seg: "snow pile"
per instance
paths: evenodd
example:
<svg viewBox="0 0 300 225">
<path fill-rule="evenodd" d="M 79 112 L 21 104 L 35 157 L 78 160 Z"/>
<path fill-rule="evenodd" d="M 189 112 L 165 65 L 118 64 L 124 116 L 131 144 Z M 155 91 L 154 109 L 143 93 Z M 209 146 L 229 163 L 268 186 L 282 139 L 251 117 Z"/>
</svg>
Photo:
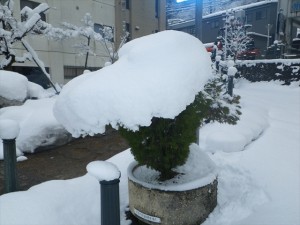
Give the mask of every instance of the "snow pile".
<svg viewBox="0 0 300 225">
<path fill-rule="evenodd" d="M 28 79 L 24 76 L 20 74 L 13 72 L 6 71 L 2 70 L 0 70 L 0 97 L 3 97 L 10 100 L 14 100 L 23 101 L 27 98 L 28 94 Z"/>
<path fill-rule="evenodd" d="M 74 79 L 65 85 L 54 107 L 54 115 L 66 128 L 73 136 L 77 137 L 81 135 L 92 135 L 96 133 L 104 133 L 106 124 L 110 124 L 116 129 L 121 124 L 131 130 L 137 130 L 139 126 L 150 126 L 152 117 L 173 118 L 186 108 L 194 99 L 196 94 L 203 89 L 204 85 L 211 76 L 211 61 L 203 45 L 199 40 L 188 34 L 176 31 L 165 31 L 133 40 L 124 45 L 120 50 L 119 55 L 119 61 L 98 71 L 84 74 Z"/>
<path fill-rule="evenodd" d="M 127 172 L 130 179 L 137 183 L 141 183 L 144 187 L 162 190 L 175 191 L 184 191 L 198 188 L 207 185 L 211 183 L 215 180 L 217 175 L 216 166 L 206 153 L 200 150 L 197 144 L 191 144 L 190 149 L 189 156 L 185 164 L 174 169 L 174 171 L 178 173 L 175 177 L 169 180 L 163 182 L 159 181 L 159 172 L 144 166 L 136 167 L 138 162 L 133 162 L 128 168 Z"/>
<path fill-rule="evenodd" d="M 64 181 L 54 181 L 46 182 L 32 188 L 25 192 L 17 192 L 1 196 L 0 211 L 0 224 L 11 225 L 19 225 L 23 224 L 30 225 L 76 225 L 80 224 L 93 225 L 99 224 L 100 218 L 100 197 L 99 184 L 97 180 L 89 175 L 78 178 Z"/>
<path fill-rule="evenodd" d="M 53 89 L 50 89 L 46 90 L 41 86 L 35 83 L 29 81 L 28 84 L 28 97 L 31 98 L 39 99 L 44 98 L 50 97 L 54 95 L 55 93 Z"/>
<path fill-rule="evenodd" d="M 23 224 L 34 225 L 90 225 L 99 225 L 101 220 L 100 207 L 101 196 L 100 195 L 100 186 L 99 181 L 88 174 L 78 178 L 68 180 L 52 181 L 46 182 L 31 188 L 27 191 L 21 192 L 17 192 L 0 196 L 0 224 L 11 225 L 19 225 Z M 125 211 L 128 205 L 128 197 L 127 176 L 126 172 L 128 165 L 133 159 L 129 149 L 121 154 L 115 156 L 107 161 L 117 165 L 122 172 L 122 176 L 120 179 L 120 201 L 121 225 L 130 225 L 130 221 L 126 221 Z"/>
<path fill-rule="evenodd" d="M 254 140 L 258 138 L 268 126 L 268 112 L 263 109 L 258 109 L 250 104 L 246 106 L 243 105 L 243 99 L 241 99 L 241 103 L 243 110 L 243 112 L 239 120 L 236 125 L 222 124 L 217 122 L 208 124 L 201 128 L 199 139 L 200 145 L 201 148 L 214 153 L 218 151 L 230 152 L 234 152 L 243 150 L 246 146 Z M 246 120 L 242 118 L 248 118 Z"/>
<path fill-rule="evenodd" d="M 45 99 L 33 100 L 28 100 L 21 106 L 13 106 L 7 107 L 0 109 L 0 120 L 4 119 L 8 119 L 16 121 L 20 126 L 20 132 L 16 140 L 16 145 L 20 151 L 25 152 L 33 152 L 38 147 L 47 146 L 51 145 L 60 141 L 65 142 L 65 140 L 70 140 L 70 136 L 66 130 L 59 124 L 53 115 L 52 109 L 55 102 L 55 98 L 43 98 Z M 3 159 L 2 153 L 3 149 L 2 145 L 0 145 L 0 159 Z M 17 156 L 21 155 L 21 152 L 18 152 Z"/>
<path fill-rule="evenodd" d="M 20 101 L 22 102 L 28 98 L 44 98 L 49 97 L 54 95 L 54 93 L 48 90 L 43 89 L 40 85 L 30 82 L 28 80 L 25 76 L 15 72 L 0 70 L 0 96 L 9 100 L 15 100 Z"/>
</svg>

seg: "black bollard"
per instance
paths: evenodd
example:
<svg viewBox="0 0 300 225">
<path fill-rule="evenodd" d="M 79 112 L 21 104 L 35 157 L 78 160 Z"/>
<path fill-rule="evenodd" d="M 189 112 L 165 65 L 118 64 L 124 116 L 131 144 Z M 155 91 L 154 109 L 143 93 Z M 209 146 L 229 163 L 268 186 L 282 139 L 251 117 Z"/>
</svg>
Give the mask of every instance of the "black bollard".
<svg viewBox="0 0 300 225">
<path fill-rule="evenodd" d="M 100 205 L 101 209 L 101 225 L 120 225 L 120 204 L 119 189 L 119 185 L 121 174 L 118 168 L 112 163 L 104 161 L 95 161 L 88 164 L 86 168 L 87 168 L 88 173 L 92 176 L 97 179 L 100 184 L 100 191 L 101 201 Z"/>
<path fill-rule="evenodd" d="M 104 180 L 100 181 L 101 189 L 101 225 L 120 225 L 120 209 L 119 188 L 119 184 L 120 180 L 119 179 L 115 179 L 110 181 L 106 181 Z"/>
<path fill-rule="evenodd" d="M 3 143 L 4 161 L 4 175 L 5 187 L 5 191 L 6 193 L 13 192 L 17 190 L 17 183 L 16 164 L 16 143 L 15 139 L 3 139 Z"/>
<path fill-rule="evenodd" d="M 228 93 L 231 97 L 233 94 L 233 76 L 228 76 Z"/>
<path fill-rule="evenodd" d="M 219 66 L 220 62 L 218 61 L 216 61 L 216 70 L 219 71 Z"/>
</svg>

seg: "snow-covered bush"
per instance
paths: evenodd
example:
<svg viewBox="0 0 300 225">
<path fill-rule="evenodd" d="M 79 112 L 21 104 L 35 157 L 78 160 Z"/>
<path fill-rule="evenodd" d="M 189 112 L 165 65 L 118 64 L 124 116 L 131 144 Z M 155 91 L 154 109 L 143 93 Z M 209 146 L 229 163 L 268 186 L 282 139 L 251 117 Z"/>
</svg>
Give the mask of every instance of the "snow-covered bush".
<svg viewBox="0 0 300 225">
<path fill-rule="evenodd" d="M 196 140 L 196 130 L 206 117 L 208 118 L 212 110 L 219 106 L 214 100 L 215 96 L 204 95 L 204 88 L 208 81 L 213 78 L 210 59 L 202 43 L 197 39 L 183 32 L 171 31 L 164 31 L 128 42 L 121 48 L 119 60 L 113 64 L 98 71 L 82 75 L 65 85 L 55 104 L 54 115 L 66 128 L 74 136 L 86 135 L 104 132 L 107 124 L 117 129 L 121 128 L 121 133 L 129 140 L 135 159 L 141 163 L 160 171 L 162 180 L 172 176 L 172 168 L 183 164 L 187 158 L 189 151 L 188 146 Z M 221 115 L 225 111 L 220 110 Z"/>
<path fill-rule="evenodd" d="M 196 142 L 197 138 L 197 129 L 202 125 L 211 121 L 216 121 L 223 123 L 235 124 L 240 115 L 239 96 L 232 97 L 225 95 L 222 86 L 222 84 L 217 77 L 206 84 L 203 91 L 197 94 L 193 103 L 186 107 L 186 109 L 173 119 L 158 118 L 154 117 L 150 126 L 146 126 L 140 127 L 138 131 L 133 131 L 122 128 L 120 129 L 121 135 L 128 140 L 132 152 L 138 162 L 147 166 L 160 172 L 160 179 L 164 180 L 172 178 L 176 173 L 172 170 L 180 165 L 184 164 L 189 154 L 189 147 L 191 143 Z"/>
</svg>

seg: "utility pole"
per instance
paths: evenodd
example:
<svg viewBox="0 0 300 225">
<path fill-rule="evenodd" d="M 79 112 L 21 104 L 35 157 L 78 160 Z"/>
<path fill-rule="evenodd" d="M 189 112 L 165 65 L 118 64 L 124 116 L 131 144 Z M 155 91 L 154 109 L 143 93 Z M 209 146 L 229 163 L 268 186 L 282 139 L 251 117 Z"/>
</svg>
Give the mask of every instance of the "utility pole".
<svg viewBox="0 0 300 225">
<path fill-rule="evenodd" d="M 202 40 L 202 18 L 203 4 L 203 0 L 195 0 L 195 35 L 198 39 Z"/>
<path fill-rule="evenodd" d="M 266 28 L 267 26 L 267 50 L 270 44 L 269 42 L 270 34 L 270 30 L 272 27 L 272 25 L 271 24 L 267 24 Z"/>
<path fill-rule="evenodd" d="M 229 22 L 229 13 L 230 12 L 226 11 L 225 18 L 225 24 L 224 29 L 225 27 L 224 34 L 225 38 L 224 43 L 224 61 L 228 60 L 227 59 L 227 41 Z"/>
</svg>

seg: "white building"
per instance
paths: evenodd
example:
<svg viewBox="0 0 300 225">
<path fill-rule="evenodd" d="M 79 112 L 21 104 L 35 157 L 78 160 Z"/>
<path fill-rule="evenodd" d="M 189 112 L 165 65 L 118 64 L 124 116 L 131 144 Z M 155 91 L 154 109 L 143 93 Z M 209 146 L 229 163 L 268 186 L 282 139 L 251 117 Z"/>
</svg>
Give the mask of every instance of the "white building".
<svg viewBox="0 0 300 225">
<path fill-rule="evenodd" d="M 99 27 L 104 26 L 108 26 L 112 28 L 114 33 L 114 42 L 115 46 L 119 45 L 121 37 L 127 30 L 130 34 L 129 40 L 160 31 L 166 29 L 165 0 L 14 0 L 14 16 L 20 21 L 20 11 L 25 5 L 33 9 L 41 3 L 47 3 L 50 8 L 42 18 L 45 21 L 55 27 L 62 27 L 61 22 L 67 22 L 79 26 L 83 26 L 82 19 L 86 13 L 90 13 L 94 23 L 94 31 L 99 31 Z M 57 41 L 49 40 L 42 36 L 34 36 L 30 35 L 24 38 L 37 53 L 39 58 L 43 61 L 53 83 L 64 84 L 73 78 L 83 73 L 85 67 L 86 57 L 86 53 L 83 54 L 73 46 L 81 42 L 88 43 L 87 38 L 79 39 L 70 39 L 62 41 Z M 105 63 L 110 60 L 109 55 L 106 48 L 100 43 L 91 39 L 89 47 L 96 54 L 88 54 L 87 69 L 95 70 L 103 67 Z M 10 69 L 27 76 L 29 80 L 42 84 L 44 79 L 48 83 L 43 74 L 34 62 L 27 61 L 24 63 L 14 63 Z M 26 52 L 22 45 L 18 45 L 17 50 L 19 56 Z M 3 5 L 7 0 L 0 0 Z"/>
<path fill-rule="evenodd" d="M 115 1 L 111 0 L 29 0 L 14 0 L 14 16 L 20 19 L 20 11 L 24 6 L 28 6 L 33 9 L 41 3 L 47 3 L 50 7 L 50 8 L 42 19 L 56 27 L 61 27 L 61 22 L 68 22 L 78 26 L 83 26 L 82 20 L 85 14 L 89 12 L 92 16 L 92 19 L 95 23 L 94 27 L 96 31 L 99 26 L 104 25 L 114 28 L 115 26 Z M 29 36 L 25 38 L 28 42 L 37 53 L 39 57 L 44 63 L 51 76 L 51 79 L 54 83 L 63 84 L 75 76 L 82 74 L 85 64 L 86 54 L 79 54 L 80 51 L 74 47 L 75 44 L 79 44 L 80 40 L 71 39 L 63 41 L 55 41 L 39 36 Z M 89 54 L 87 67 L 94 69 L 103 67 L 104 63 L 109 60 L 108 55 L 106 51 L 101 44 L 91 40 L 90 45 L 91 49 L 96 53 L 95 55 Z M 27 62 L 25 63 L 14 63 L 11 69 L 34 79 L 42 79 L 43 75 L 37 76 L 40 72 L 39 68 L 37 68 L 34 62 Z M 26 51 L 21 45 L 17 50 L 21 53 Z M 88 41 L 83 39 L 82 41 Z"/>
</svg>

